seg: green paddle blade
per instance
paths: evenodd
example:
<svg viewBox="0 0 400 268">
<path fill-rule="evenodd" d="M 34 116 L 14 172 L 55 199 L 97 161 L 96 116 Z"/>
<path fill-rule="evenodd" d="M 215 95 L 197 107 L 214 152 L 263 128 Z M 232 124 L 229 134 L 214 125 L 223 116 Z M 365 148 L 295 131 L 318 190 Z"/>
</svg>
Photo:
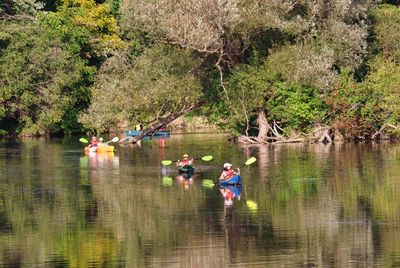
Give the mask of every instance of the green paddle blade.
<svg viewBox="0 0 400 268">
<path fill-rule="evenodd" d="M 164 160 L 160 162 L 162 163 L 162 165 L 166 166 L 172 164 L 172 161 L 170 160 Z"/>
<path fill-rule="evenodd" d="M 259 208 L 258 207 L 257 203 L 251 200 L 248 200 L 247 199 L 246 204 L 249 209 L 249 210 L 254 211 L 255 211 Z"/>
<path fill-rule="evenodd" d="M 172 181 L 173 181 L 171 177 L 166 176 L 162 178 L 162 182 L 163 186 L 168 187 L 172 186 Z"/>
<path fill-rule="evenodd" d="M 209 156 L 205 156 L 201 158 L 201 160 L 206 161 L 210 161 L 214 158 L 213 157 L 212 155 L 207 155 Z"/>
<path fill-rule="evenodd" d="M 255 161 L 256 163 L 256 158 L 254 157 L 252 157 L 248 159 L 245 163 L 245 165 L 250 165 L 254 163 Z"/>
<path fill-rule="evenodd" d="M 79 141 L 83 143 L 88 143 L 88 140 L 84 138 L 80 138 Z"/>
<path fill-rule="evenodd" d="M 211 188 L 215 185 L 213 180 L 208 179 L 204 179 L 202 182 L 202 186 L 206 188 Z"/>
</svg>

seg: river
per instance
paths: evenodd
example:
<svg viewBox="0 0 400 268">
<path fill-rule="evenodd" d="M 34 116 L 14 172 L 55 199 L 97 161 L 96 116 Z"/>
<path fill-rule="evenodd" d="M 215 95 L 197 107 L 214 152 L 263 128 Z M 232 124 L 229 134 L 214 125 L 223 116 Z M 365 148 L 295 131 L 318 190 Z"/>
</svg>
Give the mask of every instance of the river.
<svg viewBox="0 0 400 268">
<path fill-rule="evenodd" d="M 228 141 L 223 134 L 207 133 L 173 134 L 168 138 L 145 140 L 139 145 L 116 146 L 115 154 L 85 155 L 79 137 L 0 140 L 0 267 L 271 267 L 387 267 L 400 265 L 400 146 L 396 144 L 298 144 L 271 146 L 242 146 Z M 241 168 L 243 183 L 241 188 L 221 188 L 202 183 L 219 178 L 223 163 L 230 162 L 236 167 L 244 164 L 252 155 L 258 159 L 255 163 Z M 200 160 L 195 161 L 196 172 L 192 178 L 179 177 L 174 164 L 163 168 L 161 160 L 178 160 L 185 153 L 196 158 L 212 154 L 213 160 L 208 162 Z"/>
</svg>

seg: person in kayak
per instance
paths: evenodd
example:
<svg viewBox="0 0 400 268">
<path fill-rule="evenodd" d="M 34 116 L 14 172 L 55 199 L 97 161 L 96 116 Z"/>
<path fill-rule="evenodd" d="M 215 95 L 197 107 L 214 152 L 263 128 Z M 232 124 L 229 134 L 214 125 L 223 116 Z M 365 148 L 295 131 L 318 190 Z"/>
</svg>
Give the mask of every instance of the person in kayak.
<svg viewBox="0 0 400 268">
<path fill-rule="evenodd" d="M 236 171 L 232 169 L 232 164 L 228 163 L 225 163 L 223 166 L 223 171 L 219 179 L 220 180 L 228 180 L 235 176 L 236 175 L 240 175 L 240 168 L 238 167 Z"/>
<path fill-rule="evenodd" d="M 96 137 L 94 136 L 93 136 L 89 144 L 89 148 L 92 148 L 97 147 L 99 142 L 98 141 Z"/>
<path fill-rule="evenodd" d="M 104 141 L 103 138 L 99 138 L 98 146 L 106 146 L 107 144 L 102 141 Z"/>
<path fill-rule="evenodd" d="M 180 166 L 181 167 L 189 165 L 189 166 L 193 164 L 194 163 L 194 159 L 193 158 L 191 159 L 190 160 L 187 154 L 185 154 L 184 153 L 183 158 L 182 160 L 178 160 L 176 166 Z"/>
</svg>

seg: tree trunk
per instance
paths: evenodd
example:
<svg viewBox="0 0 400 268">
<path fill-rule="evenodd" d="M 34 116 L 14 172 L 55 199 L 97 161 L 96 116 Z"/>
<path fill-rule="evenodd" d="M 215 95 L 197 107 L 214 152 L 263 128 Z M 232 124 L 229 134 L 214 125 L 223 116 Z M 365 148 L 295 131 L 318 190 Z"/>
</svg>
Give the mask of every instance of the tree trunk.
<svg viewBox="0 0 400 268">
<path fill-rule="evenodd" d="M 259 132 L 257 138 L 259 140 L 266 140 L 267 138 L 268 133 L 270 129 L 270 126 L 268 122 L 265 109 L 258 109 L 257 112 L 257 121 L 259 128 Z"/>
<path fill-rule="evenodd" d="M 137 142 L 146 136 L 150 135 L 154 133 L 160 129 L 173 121 L 177 118 L 201 106 L 202 103 L 196 103 L 198 104 L 193 104 L 189 106 L 185 106 L 180 110 L 163 117 L 160 118 L 149 127 L 143 130 L 140 135 L 133 137 L 132 139 L 128 139 L 128 142 L 132 143 L 136 143 Z"/>
</svg>

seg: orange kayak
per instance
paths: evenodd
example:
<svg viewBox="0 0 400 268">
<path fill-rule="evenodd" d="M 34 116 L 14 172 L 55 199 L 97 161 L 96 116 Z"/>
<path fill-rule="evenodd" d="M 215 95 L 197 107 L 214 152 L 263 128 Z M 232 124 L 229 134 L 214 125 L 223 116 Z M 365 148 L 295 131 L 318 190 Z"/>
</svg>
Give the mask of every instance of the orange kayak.
<svg viewBox="0 0 400 268">
<path fill-rule="evenodd" d="M 114 150 L 114 146 L 110 146 L 106 145 L 108 146 L 98 146 L 90 148 L 88 147 L 89 146 L 85 147 L 85 153 L 95 152 L 98 153 L 104 153 L 113 152 Z"/>
</svg>

